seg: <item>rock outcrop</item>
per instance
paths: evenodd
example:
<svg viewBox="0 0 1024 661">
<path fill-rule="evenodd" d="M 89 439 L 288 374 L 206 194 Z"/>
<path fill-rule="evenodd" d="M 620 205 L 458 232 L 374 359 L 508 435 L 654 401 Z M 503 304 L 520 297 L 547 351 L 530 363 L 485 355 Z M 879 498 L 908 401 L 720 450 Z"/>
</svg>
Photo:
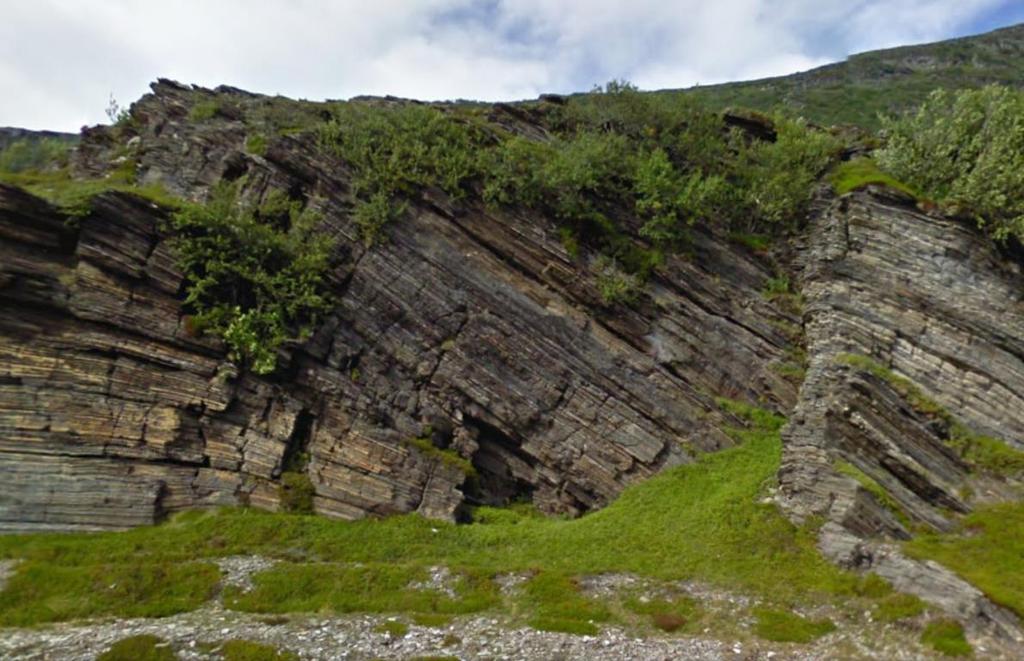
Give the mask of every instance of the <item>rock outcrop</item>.
<svg viewBox="0 0 1024 661">
<path fill-rule="evenodd" d="M 279 190 L 321 215 L 321 231 L 336 239 L 330 277 L 335 309 L 307 340 L 286 345 L 273 373 L 261 377 L 234 367 L 220 341 L 196 334 L 182 305 L 184 286 L 166 231 L 169 210 L 129 193 L 102 193 L 84 217 L 73 217 L 20 189 L 0 188 L 0 530 L 109 529 L 154 522 L 174 510 L 223 504 L 279 507 L 281 474 L 299 465 L 313 486 L 315 511 L 341 519 L 409 512 L 453 520 L 465 505 L 530 500 L 545 512 L 576 515 L 605 505 L 629 484 L 734 442 L 726 430 L 738 422 L 716 405 L 715 397 L 735 398 L 792 414 L 784 433 L 779 502 L 794 522 L 822 521 L 822 552 L 844 566 L 874 570 L 905 590 L 1012 637 L 1021 635 L 1016 619 L 939 565 L 905 559 L 894 544 L 919 526 L 944 531 L 977 503 L 1021 497 L 1021 485 L 1010 476 L 981 471 L 956 450 L 955 435 L 969 433 L 1024 450 L 1024 280 L 1019 257 L 1002 254 L 969 223 L 925 212 L 892 192 L 877 189 L 837 198 L 824 193 L 797 243 L 770 256 L 709 229 L 695 229 L 689 252 L 667 258 L 635 303 L 609 305 L 600 296 L 593 265 L 564 246 L 555 223 L 542 215 L 489 209 L 474 199 L 454 201 L 438 190 L 425 190 L 373 249 L 365 246 L 354 223 L 347 165 L 321 150 L 312 131 L 267 131 L 252 118 L 319 119 L 323 108 L 222 88 L 210 91 L 162 81 L 134 107 L 128 129 L 88 129 L 72 161 L 77 174 L 93 178 L 132 162 L 141 184 L 158 184 L 179 197 L 202 200 L 219 181 L 237 181 L 252 201 Z M 493 106 L 488 120 L 513 133 L 544 139 L 544 105 L 563 102 L 553 97 L 532 106 Z M 762 292 L 780 270 L 789 271 L 802 295 L 774 302 Z M 199 102 L 215 109 L 206 121 L 189 119 Z M 255 130 L 267 140 L 257 154 L 245 148 Z M 805 350 L 809 367 L 801 385 L 798 364 Z"/>
<path fill-rule="evenodd" d="M 795 410 L 783 432 L 784 450 L 780 477 L 782 506 L 799 522 L 815 516 L 826 519 L 820 543 L 825 554 L 845 566 L 876 571 L 899 587 L 964 616 L 993 623 L 1004 632 L 1019 637 L 1021 632 L 1013 616 L 984 599 L 976 589 L 934 563 L 918 563 L 901 556 L 889 540 L 909 538 L 913 526 L 945 531 L 975 503 L 1020 498 L 1023 485 L 1011 476 L 988 475 L 961 456 L 950 442 L 957 425 L 1017 449 L 1024 447 L 1024 278 L 1019 262 L 1003 255 L 969 223 L 924 212 L 893 192 L 879 189 L 826 202 L 813 220 L 797 263 L 806 304 L 804 318 L 810 366 Z"/>
<path fill-rule="evenodd" d="M 47 203 L 13 188 L 0 188 L 0 508 L 0 529 L 118 528 L 147 523 L 182 508 L 229 503 L 277 507 L 279 477 L 293 455 L 307 453 L 317 512 L 344 518 L 415 511 L 436 517 L 456 518 L 461 504 L 529 499 L 547 512 L 577 514 L 603 505 L 633 481 L 734 442 L 722 429 L 737 422 L 714 405 L 716 394 L 788 409 L 796 402 L 796 387 L 776 370 L 796 350 L 790 330 L 799 320 L 766 301 L 760 292 L 774 271 L 770 258 L 720 237 L 697 233 L 690 256 L 671 259 L 636 305 L 603 304 L 586 262 L 569 256 L 553 223 L 542 217 L 493 212 L 472 202 L 455 205 L 438 191 L 427 191 L 381 246 L 365 249 L 351 219 L 346 166 L 323 155 L 310 133 L 273 137 L 263 156 L 247 153 L 245 112 L 272 101 L 233 90 L 194 90 L 164 81 L 134 107 L 131 145 L 117 144 L 111 130 L 87 131 L 73 166 L 83 174 L 99 174 L 129 149 L 142 183 L 157 182 L 183 197 L 202 198 L 216 181 L 245 179 L 244 194 L 258 198 L 279 189 L 320 211 L 324 231 L 338 239 L 331 278 L 337 309 L 309 340 L 283 351 L 277 371 L 265 377 L 236 373 L 219 342 L 193 334 L 181 306 L 182 279 L 162 228 L 168 212 L 131 194 L 107 193 L 96 199 L 88 217 L 69 219 Z M 492 113 L 514 131 L 540 131 L 524 111 L 498 106 Z M 215 99 L 220 109 L 211 121 L 192 122 L 187 114 L 198 99 Z M 474 477 L 464 472 L 456 456 L 472 462 Z"/>
</svg>

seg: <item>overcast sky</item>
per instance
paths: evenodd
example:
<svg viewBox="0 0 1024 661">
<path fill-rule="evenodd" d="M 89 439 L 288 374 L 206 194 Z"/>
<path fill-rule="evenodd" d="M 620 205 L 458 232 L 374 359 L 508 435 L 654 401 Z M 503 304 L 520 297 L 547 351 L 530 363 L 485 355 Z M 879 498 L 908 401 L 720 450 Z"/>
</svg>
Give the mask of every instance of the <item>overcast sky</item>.
<svg viewBox="0 0 1024 661">
<path fill-rule="evenodd" d="M 104 122 L 109 95 L 126 105 L 146 92 L 148 83 L 161 76 L 206 86 L 222 84 L 307 99 L 344 98 L 361 94 L 387 94 L 426 99 L 529 99 L 543 92 L 583 91 L 611 79 L 627 79 L 645 89 L 680 87 L 790 73 L 845 58 L 848 54 L 876 48 L 937 40 L 985 31 L 1024 20 L 1024 2 L 1016 0 L 474 0 L 3 0 L 0 24 L 0 125 L 77 131 L 81 125 Z"/>
</svg>

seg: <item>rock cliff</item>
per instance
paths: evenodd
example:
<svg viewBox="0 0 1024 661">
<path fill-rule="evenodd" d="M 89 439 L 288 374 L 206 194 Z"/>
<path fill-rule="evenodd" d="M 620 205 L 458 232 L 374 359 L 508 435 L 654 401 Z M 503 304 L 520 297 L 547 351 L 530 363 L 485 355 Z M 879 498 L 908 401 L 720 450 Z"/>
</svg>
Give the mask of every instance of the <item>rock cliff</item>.
<svg viewBox="0 0 1024 661">
<path fill-rule="evenodd" d="M 768 303 L 760 293 L 774 266 L 768 257 L 709 234 L 696 235 L 690 258 L 673 258 L 637 304 L 605 305 L 586 269 L 563 248 L 555 226 L 545 218 L 496 213 L 470 201 L 454 204 L 438 191 L 428 191 L 382 246 L 365 249 L 352 223 L 345 165 L 326 159 L 308 134 L 275 138 L 262 156 L 247 153 L 242 116 L 223 111 L 206 123 L 188 119 L 197 97 L 220 99 L 222 108 L 265 104 L 268 100 L 233 90 L 195 91 L 164 81 L 133 108 L 136 135 L 126 149 L 105 128 L 86 132 L 74 166 L 83 174 L 103 172 L 129 148 L 143 183 L 158 182 L 180 196 L 201 197 L 216 181 L 245 178 L 245 191 L 256 198 L 278 188 L 320 210 L 324 231 L 338 238 L 332 280 L 338 309 L 307 342 L 287 348 L 276 372 L 264 378 L 235 372 L 218 342 L 193 335 L 180 306 L 182 284 L 162 228 L 168 212 L 129 194 L 107 193 L 94 200 L 89 215 L 70 220 L 43 201 L 11 188 L 0 188 L 1 283 L 0 463 L 7 478 L 0 487 L 0 526 L 9 529 L 125 527 L 158 520 L 168 512 L 203 505 L 245 503 L 272 508 L 278 504 L 277 481 L 290 456 L 306 452 L 317 512 L 345 518 L 413 511 L 436 517 L 457 517 L 461 503 L 500 503 L 526 498 L 546 512 L 576 514 L 604 505 L 632 481 L 734 442 L 722 429 L 737 422 L 717 409 L 713 397 L 719 394 L 788 409 L 796 400 L 796 387 L 774 370 L 796 349 L 789 332 L 800 320 Z M 495 119 L 523 132 L 540 130 L 522 110 L 494 107 Z"/>
<path fill-rule="evenodd" d="M 575 515 L 604 506 L 631 482 L 734 443 L 727 430 L 739 422 L 716 404 L 716 397 L 739 399 L 788 414 L 778 501 L 795 522 L 822 521 L 821 549 L 837 563 L 875 570 L 902 588 L 1015 635 L 1016 619 L 944 569 L 904 558 L 892 543 L 920 529 L 944 530 L 977 503 L 1019 498 L 1020 483 L 965 456 L 964 442 L 1024 449 L 1024 276 L 1019 255 L 1001 252 L 968 223 L 924 211 L 890 191 L 874 189 L 837 198 L 823 190 L 805 228 L 789 245 L 760 251 L 713 229 L 695 228 L 689 251 L 666 259 L 635 303 L 609 305 L 600 296 L 590 264 L 566 248 L 553 221 L 541 215 L 492 210 L 472 198 L 454 201 L 437 189 L 425 190 L 379 246 L 366 248 L 351 217 L 350 173 L 343 162 L 324 153 L 309 132 L 277 132 L 260 151 L 247 148 L 253 114 L 296 113 L 317 117 L 320 109 L 223 88 L 211 92 L 161 81 L 133 109 L 130 130 L 87 130 L 72 162 L 80 176 L 100 176 L 130 159 L 140 184 L 158 183 L 177 196 L 202 200 L 219 181 L 238 181 L 252 200 L 279 189 L 322 215 L 321 231 L 336 238 L 330 278 L 335 310 L 308 340 L 287 344 L 273 373 L 262 377 L 233 367 L 221 342 L 195 333 L 182 307 L 183 278 L 168 244 L 167 209 L 129 193 L 107 192 L 94 199 L 86 216 L 73 216 L 17 188 L 0 186 L 0 498 L 0 530 L 120 528 L 157 521 L 174 510 L 222 504 L 280 505 L 280 476 L 301 455 L 319 513 L 344 519 L 415 511 L 431 517 L 458 518 L 464 505 L 530 500 L 545 512 Z M 488 119 L 521 136 L 544 135 L 544 102 L 530 107 L 494 105 Z M 765 284 L 787 272 L 802 296 L 771 300 Z M 189 117 L 198 100 L 217 104 L 205 122 Z M 806 377 L 793 368 L 806 351 Z"/>
</svg>

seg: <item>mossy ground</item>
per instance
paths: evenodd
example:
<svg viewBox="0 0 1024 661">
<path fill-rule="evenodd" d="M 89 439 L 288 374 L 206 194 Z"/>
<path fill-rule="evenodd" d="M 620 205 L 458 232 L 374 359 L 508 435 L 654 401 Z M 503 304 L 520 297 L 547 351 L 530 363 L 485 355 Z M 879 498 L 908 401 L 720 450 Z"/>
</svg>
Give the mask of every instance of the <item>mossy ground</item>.
<svg viewBox="0 0 1024 661">
<path fill-rule="evenodd" d="M 836 192 L 841 195 L 864 188 L 869 185 L 877 185 L 886 186 L 907 194 L 915 198 L 922 197 L 915 189 L 881 170 L 873 160 L 868 158 L 857 158 L 840 164 L 833 169 L 828 178 Z"/>
</svg>

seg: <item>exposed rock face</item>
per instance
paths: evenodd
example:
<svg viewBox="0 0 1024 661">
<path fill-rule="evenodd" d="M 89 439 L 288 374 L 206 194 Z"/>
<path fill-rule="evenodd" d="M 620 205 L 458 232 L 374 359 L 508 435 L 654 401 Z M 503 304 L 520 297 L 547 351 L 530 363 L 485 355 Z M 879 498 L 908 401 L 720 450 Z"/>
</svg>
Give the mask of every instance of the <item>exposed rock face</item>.
<svg viewBox="0 0 1024 661">
<path fill-rule="evenodd" d="M 271 137 L 262 156 L 246 152 L 252 111 L 281 112 L 270 100 L 231 89 L 197 90 L 164 81 L 133 108 L 134 138 L 101 128 L 86 131 L 72 166 L 82 175 L 99 176 L 129 152 L 142 183 L 159 183 L 181 197 L 202 199 L 217 182 L 244 179 L 243 194 L 257 200 L 277 189 L 321 212 L 323 231 L 337 238 L 330 280 L 337 307 L 311 338 L 282 350 L 275 373 L 261 377 L 235 369 L 218 340 L 194 335 L 182 306 L 183 282 L 163 227 L 169 212 L 132 195 L 108 193 L 95 200 L 91 214 L 75 220 L 20 189 L 0 188 L 0 530 L 121 528 L 155 521 L 175 510 L 226 503 L 279 507 L 279 480 L 292 458 L 305 454 L 317 512 L 343 518 L 410 512 L 455 519 L 464 503 L 502 503 L 526 497 L 547 512 L 577 514 L 604 505 L 630 483 L 733 443 L 724 428 L 737 422 L 716 407 L 714 396 L 736 398 L 793 413 L 783 433 L 780 503 L 795 522 L 823 517 L 821 548 L 843 566 L 877 571 L 903 589 L 1013 637 L 1021 634 L 1015 618 L 939 565 L 904 559 L 891 541 L 910 536 L 910 523 L 944 531 L 976 502 L 1021 496 L 1021 484 L 979 473 L 950 446 L 951 421 L 1024 449 L 1024 275 L 1017 260 L 1008 259 L 967 223 L 923 214 L 907 200 L 879 191 L 822 199 L 790 264 L 806 302 L 802 320 L 760 293 L 777 268 L 772 259 L 705 230 L 695 230 L 691 254 L 668 258 L 638 301 L 628 306 L 603 304 L 587 259 L 570 256 L 550 219 L 531 214 L 499 212 L 428 189 L 372 250 L 364 246 L 353 223 L 346 165 L 323 153 L 310 132 Z M 490 118 L 509 130 L 542 139 L 541 110 L 498 105 Z M 799 354 L 802 321 L 810 367 L 799 390 L 781 368 Z M 198 100 L 216 100 L 215 118 L 199 123 L 187 118 Z M 945 409 L 943 417 L 922 412 L 901 382 Z M 897 504 L 897 512 L 871 492 L 881 490 Z M 285 109 L 317 115 L 316 105 Z"/>
<path fill-rule="evenodd" d="M 816 514 L 828 520 L 821 539 L 823 552 L 844 565 L 877 571 L 901 588 L 962 615 L 993 622 L 1005 632 L 1020 636 L 1014 617 L 985 601 L 978 591 L 934 563 L 918 563 L 902 557 L 885 539 L 909 537 L 909 529 L 856 479 L 835 471 L 837 462 L 846 462 L 885 491 L 911 523 L 945 531 L 956 513 L 970 512 L 972 500 L 991 500 L 1020 495 L 1020 485 L 1013 481 L 978 475 L 947 443 L 951 430 L 941 419 L 920 412 L 894 382 L 848 356 L 868 357 L 914 387 L 964 425 L 1020 449 L 1024 445 L 1024 281 L 1019 264 L 1005 258 L 969 224 L 924 214 L 892 193 L 877 191 L 834 200 L 813 222 L 800 258 L 801 284 L 806 300 L 805 325 L 810 366 L 795 411 L 783 432 L 784 450 L 780 479 L 783 505 L 798 522 Z"/>
<path fill-rule="evenodd" d="M 545 218 L 494 213 L 471 203 L 458 206 L 431 190 L 379 247 L 364 249 L 350 219 L 345 167 L 322 156 L 310 134 L 272 139 L 265 156 L 245 154 L 246 125 L 228 110 L 206 124 L 186 119 L 198 93 L 164 81 L 133 108 L 140 138 L 133 143 L 142 182 L 158 181 L 177 194 L 201 198 L 216 181 L 246 176 L 245 194 L 258 197 L 275 188 L 307 201 L 324 214 L 324 231 L 338 237 L 333 276 L 338 310 L 309 341 L 283 352 L 277 372 L 265 378 L 235 372 L 218 342 L 191 334 L 180 304 L 182 281 L 161 227 L 166 212 L 130 195 L 105 194 L 87 217 L 70 224 L 47 203 L 12 188 L 0 188 L 0 474 L 0 529 L 117 528 L 155 521 L 168 512 L 196 506 L 247 502 L 272 509 L 278 502 L 277 482 L 288 456 L 307 451 L 317 511 L 344 518 L 413 511 L 452 518 L 462 503 L 530 498 L 545 511 L 576 514 L 605 504 L 626 486 L 661 469 L 732 444 L 722 427 L 736 422 L 718 411 L 711 397 L 722 394 L 788 409 L 796 400 L 796 388 L 773 369 L 795 348 L 784 330 L 799 321 L 765 301 L 760 292 L 773 271 L 768 259 L 718 237 L 697 235 L 692 257 L 673 259 L 637 305 L 604 306 L 586 264 L 574 261 L 560 243 L 555 226 Z M 99 173 L 113 137 L 99 128 L 86 134 L 75 165 L 82 173 Z M 427 435 L 436 447 L 470 460 L 480 477 L 470 481 L 457 465 L 408 441 Z M 265 101 L 236 91 L 220 90 L 221 107 Z M 525 116 L 496 108 L 509 127 L 537 132 Z"/>
</svg>

